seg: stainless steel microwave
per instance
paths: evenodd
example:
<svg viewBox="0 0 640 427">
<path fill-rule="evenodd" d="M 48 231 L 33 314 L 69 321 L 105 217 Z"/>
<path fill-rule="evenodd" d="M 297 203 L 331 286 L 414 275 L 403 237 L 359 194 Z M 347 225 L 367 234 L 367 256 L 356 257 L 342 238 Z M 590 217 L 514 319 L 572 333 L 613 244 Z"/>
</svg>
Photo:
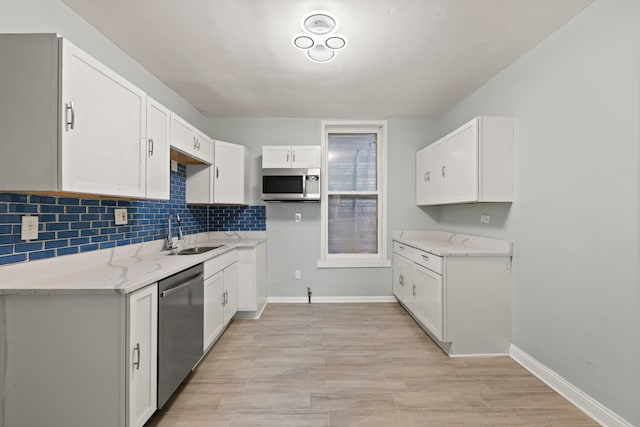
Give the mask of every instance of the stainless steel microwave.
<svg viewBox="0 0 640 427">
<path fill-rule="evenodd" d="M 282 168 L 262 168 L 262 199 L 266 201 L 320 201 L 320 168 L 301 169 Z"/>
</svg>

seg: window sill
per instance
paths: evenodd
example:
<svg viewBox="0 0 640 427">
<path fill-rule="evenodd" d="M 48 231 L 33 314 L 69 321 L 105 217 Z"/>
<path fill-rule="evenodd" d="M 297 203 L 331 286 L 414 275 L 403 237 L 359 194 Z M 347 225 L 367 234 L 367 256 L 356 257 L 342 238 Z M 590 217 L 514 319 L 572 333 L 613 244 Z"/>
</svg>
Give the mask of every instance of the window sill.
<svg viewBox="0 0 640 427">
<path fill-rule="evenodd" d="M 391 260 L 348 260 L 317 260 L 317 268 L 387 268 L 391 267 Z"/>
</svg>

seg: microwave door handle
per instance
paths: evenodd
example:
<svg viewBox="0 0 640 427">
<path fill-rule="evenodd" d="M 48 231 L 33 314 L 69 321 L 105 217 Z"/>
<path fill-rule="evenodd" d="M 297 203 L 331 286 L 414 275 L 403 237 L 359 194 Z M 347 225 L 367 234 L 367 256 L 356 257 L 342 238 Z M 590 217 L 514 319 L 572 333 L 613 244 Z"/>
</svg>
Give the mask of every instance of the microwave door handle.
<svg viewBox="0 0 640 427">
<path fill-rule="evenodd" d="M 303 174 L 302 177 L 302 198 L 305 198 L 306 196 L 306 183 L 307 179 L 306 175 Z"/>
</svg>

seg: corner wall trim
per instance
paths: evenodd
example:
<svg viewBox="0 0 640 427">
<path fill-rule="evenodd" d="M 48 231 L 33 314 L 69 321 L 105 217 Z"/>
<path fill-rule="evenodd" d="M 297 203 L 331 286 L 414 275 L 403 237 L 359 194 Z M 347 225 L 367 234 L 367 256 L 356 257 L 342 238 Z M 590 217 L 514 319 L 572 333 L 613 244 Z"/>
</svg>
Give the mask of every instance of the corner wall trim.
<svg viewBox="0 0 640 427">
<path fill-rule="evenodd" d="M 380 303 L 397 302 L 394 296 L 316 296 L 312 296 L 311 302 L 314 303 Z M 308 297 L 267 297 L 267 303 L 308 303 Z"/>
<path fill-rule="evenodd" d="M 510 357 L 539 379 L 572 403 L 578 408 L 597 422 L 606 427 L 633 427 L 631 424 L 598 401 L 567 381 L 558 374 L 513 344 L 510 347 Z"/>
</svg>

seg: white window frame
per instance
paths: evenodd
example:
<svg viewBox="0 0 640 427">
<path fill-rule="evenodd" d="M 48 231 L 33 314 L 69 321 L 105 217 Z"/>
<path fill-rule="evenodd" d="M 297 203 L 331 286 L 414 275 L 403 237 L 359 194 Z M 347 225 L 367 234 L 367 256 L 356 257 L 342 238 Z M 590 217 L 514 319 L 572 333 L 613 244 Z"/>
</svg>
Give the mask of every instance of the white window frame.
<svg viewBox="0 0 640 427">
<path fill-rule="evenodd" d="M 391 263 L 387 256 L 387 126 L 387 121 L 363 121 L 321 121 L 321 141 L 322 157 L 321 180 L 321 245 L 320 258 L 317 264 L 317 268 L 343 268 L 366 267 L 390 267 Z M 378 194 L 378 254 L 328 254 L 328 197 L 330 193 L 328 189 L 328 134 L 337 132 L 346 133 L 377 133 L 377 192 L 353 192 L 354 195 Z M 334 193 L 348 194 L 340 191 Z"/>
</svg>

